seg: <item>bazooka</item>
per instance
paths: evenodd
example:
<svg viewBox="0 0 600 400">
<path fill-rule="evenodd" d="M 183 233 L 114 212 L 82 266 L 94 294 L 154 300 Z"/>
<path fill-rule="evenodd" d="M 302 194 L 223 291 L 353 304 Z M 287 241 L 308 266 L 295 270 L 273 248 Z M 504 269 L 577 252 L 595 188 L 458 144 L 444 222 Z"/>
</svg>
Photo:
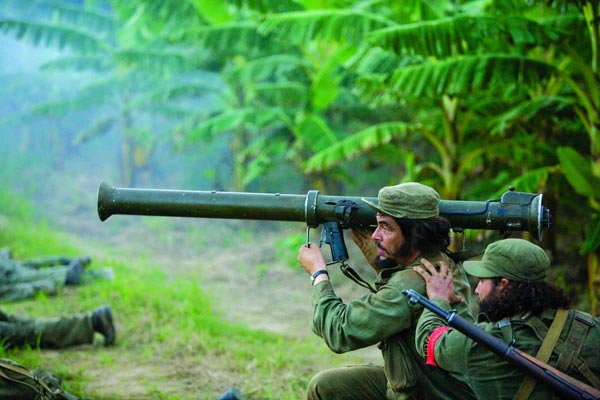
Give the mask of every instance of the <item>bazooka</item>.
<svg viewBox="0 0 600 400">
<path fill-rule="evenodd" d="M 115 214 L 181 217 L 287 221 L 305 222 L 310 229 L 326 222 L 339 223 L 342 229 L 375 225 L 375 213 L 360 197 L 323 195 L 314 189 L 304 195 L 273 193 L 260 193 L 124 188 L 113 187 L 103 181 L 99 186 L 98 197 L 98 217 L 103 221 Z M 498 199 L 483 201 L 439 200 L 440 216 L 448 219 L 454 231 L 461 231 L 465 229 L 477 229 L 496 230 L 506 233 L 514 231 L 529 231 L 534 239 L 541 239 L 544 229 L 551 227 L 550 212 L 542 203 L 542 194 L 515 192 L 512 188 Z M 368 201 L 377 202 L 377 197 L 365 197 Z"/>
</svg>

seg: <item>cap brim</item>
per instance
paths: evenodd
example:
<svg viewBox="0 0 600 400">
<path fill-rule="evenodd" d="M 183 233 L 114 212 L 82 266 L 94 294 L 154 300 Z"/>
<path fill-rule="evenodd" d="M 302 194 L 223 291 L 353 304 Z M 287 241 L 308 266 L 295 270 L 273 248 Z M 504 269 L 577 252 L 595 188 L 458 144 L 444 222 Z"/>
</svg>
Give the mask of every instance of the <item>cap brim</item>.
<svg viewBox="0 0 600 400">
<path fill-rule="evenodd" d="M 385 212 L 376 204 L 364 198 L 361 198 L 361 200 L 365 202 L 368 206 L 377 212 L 378 212 L 385 215 L 390 215 Z"/>
<path fill-rule="evenodd" d="M 465 270 L 469 275 L 480 278 L 493 278 L 498 276 L 497 274 L 491 271 L 485 267 L 482 261 L 464 261 L 463 264 Z"/>
</svg>

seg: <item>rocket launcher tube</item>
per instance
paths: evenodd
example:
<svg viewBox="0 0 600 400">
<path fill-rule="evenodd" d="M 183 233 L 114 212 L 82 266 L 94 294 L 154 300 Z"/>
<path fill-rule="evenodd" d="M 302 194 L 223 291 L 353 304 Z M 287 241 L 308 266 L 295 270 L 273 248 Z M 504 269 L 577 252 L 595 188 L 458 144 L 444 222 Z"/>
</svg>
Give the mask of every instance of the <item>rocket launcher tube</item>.
<svg viewBox="0 0 600 400">
<path fill-rule="evenodd" d="M 325 222 L 332 221 L 339 222 L 342 228 L 349 228 L 374 225 L 376 221 L 374 211 L 358 197 L 324 195 L 315 190 L 311 190 L 305 195 L 270 193 L 260 193 L 124 188 L 113 187 L 103 181 L 98 188 L 98 214 L 101 222 L 114 214 L 180 217 L 286 221 L 304 222 L 310 227 L 315 227 Z M 455 231 L 466 229 L 480 229 L 506 231 L 529 231 L 535 239 L 541 239 L 544 230 L 551 226 L 549 210 L 542 205 L 542 194 L 536 194 L 508 191 L 498 200 L 479 201 L 439 200 L 440 216 L 447 218 Z M 377 197 L 364 197 L 370 201 L 377 202 Z"/>
</svg>

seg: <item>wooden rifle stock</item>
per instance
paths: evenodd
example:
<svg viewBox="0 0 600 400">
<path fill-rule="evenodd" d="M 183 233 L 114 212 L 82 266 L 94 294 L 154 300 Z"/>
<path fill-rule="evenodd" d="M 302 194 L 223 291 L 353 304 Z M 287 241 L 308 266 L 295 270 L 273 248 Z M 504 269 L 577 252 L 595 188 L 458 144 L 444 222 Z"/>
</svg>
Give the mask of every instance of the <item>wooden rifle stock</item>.
<svg viewBox="0 0 600 400">
<path fill-rule="evenodd" d="M 548 375 L 554 376 L 552 379 L 563 381 L 571 386 L 577 391 L 580 396 L 576 398 L 595 400 L 600 399 L 600 390 L 597 389 L 580 381 L 575 379 L 559 370 L 518 349 L 513 347 L 513 351 L 517 354 L 517 356 L 527 360 L 527 362 L 540 368 Z"/>
</svg>

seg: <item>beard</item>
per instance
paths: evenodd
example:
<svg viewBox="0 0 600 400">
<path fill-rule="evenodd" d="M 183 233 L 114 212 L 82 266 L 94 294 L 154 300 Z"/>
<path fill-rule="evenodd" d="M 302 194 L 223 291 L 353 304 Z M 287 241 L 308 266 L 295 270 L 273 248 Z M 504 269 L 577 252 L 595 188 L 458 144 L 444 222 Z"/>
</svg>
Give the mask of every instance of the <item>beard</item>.
<svg viewBox="0 0 600 400">
<path fill-rule="evenodd" d="M 487 319 L 492 322 L 498 321 L 508 316 L 507 313 L 507 307 L 505 299 L 503 292 L 506 288 L 501 289 L 497 289 L 497 286 L 494 286 L 493 290 L 487 295 L 485 299 L 479 299 L 478 303 L 479 309 L 480 314 L 484 314 Z"/>
<path fill-rule="evenodd" d="M 386 248 L 382 246 L 378 240 L 376 243 L 377 247 L 385 251 L 394 258 L 387 257 L 383 258 L 379 255 L 375 256 L 374 264 L 381 270 L 396 267 L 399 263 L 395 260 L 399 259 L 406 258 L 412 254 L 412 250 L 409 244 L 405 240 L 400 246 L 400 247 L 393 252 L 391 252 Z"/>
<path fill-rule="evenodd" d="M 380 270 L 382 270 L 396 267 L 399 263 L 393 259 L 388 258 L 384 258 L 382 259 L 379 255 L 375 257 L 374 263 L 376 267 Z"/>
</svg>

